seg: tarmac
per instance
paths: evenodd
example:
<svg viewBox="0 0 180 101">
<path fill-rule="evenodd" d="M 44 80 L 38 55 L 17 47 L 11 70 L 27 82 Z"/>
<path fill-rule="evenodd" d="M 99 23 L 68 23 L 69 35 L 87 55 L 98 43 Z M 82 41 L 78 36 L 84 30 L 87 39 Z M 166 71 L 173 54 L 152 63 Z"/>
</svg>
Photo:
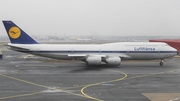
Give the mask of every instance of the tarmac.
<svg viewBox="0 0 180 101">
<path fill-rule="evenodd" d="M 11 51 L 2 51 L 3 55 L 3 59 L 0 62 L 0 100 L 7 101 L 180 101 L 180 58 L 176 57 L 177 58 L 166 59 L 163 66 L 159 66 L 159 61 L 122 61 L 121 65 L 117 67 L 112 67 L 103 65 L 101 66 L 87 67 L 86 64 L 80 61 L 60 61 L 42 58 L 37 59 L 24 59 L 23 57 L 28 54 Z"/>
</svg>

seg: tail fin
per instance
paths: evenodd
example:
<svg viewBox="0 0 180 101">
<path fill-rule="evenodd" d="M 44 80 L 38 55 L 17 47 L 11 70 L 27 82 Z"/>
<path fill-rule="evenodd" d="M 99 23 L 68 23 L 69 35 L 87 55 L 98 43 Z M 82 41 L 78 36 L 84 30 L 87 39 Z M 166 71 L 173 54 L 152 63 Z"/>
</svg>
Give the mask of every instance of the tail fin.
<svg viewBox="0 0 180 101">
<path fill-rule="evenodd" d="M 15 24 L 11 21 L 2 21 L 6 30 L 7 33 L 11 42 L 11 43 L 22 44 L 38 44 L 36 41 L 27 34 L 20 28 Z"/>
</svg>

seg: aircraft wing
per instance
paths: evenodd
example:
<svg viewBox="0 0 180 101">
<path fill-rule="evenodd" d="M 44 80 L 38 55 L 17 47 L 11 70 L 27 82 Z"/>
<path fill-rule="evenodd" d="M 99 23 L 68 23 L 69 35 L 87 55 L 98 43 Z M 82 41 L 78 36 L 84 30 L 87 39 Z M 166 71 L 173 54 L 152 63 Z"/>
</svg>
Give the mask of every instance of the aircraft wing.
<svg viewBox="0 0 180 101">
<path fill-rule="evenodd" d="M 116 55 L 108 55 L 98 54 L 100 55 L 96 54 L 98 55 L 86 54 L 68 54 L 68 57 L 76 58 L 79 59 L 79 58 L 86 59 L 88 57 L 94 56 L 98 56 L 102 58 L 111 57 L 119 57 L 123 59 L 126 58 L 132 58 L 128 55 L 124 54 L 119 54 L 115 56 Z"/>
</svg>

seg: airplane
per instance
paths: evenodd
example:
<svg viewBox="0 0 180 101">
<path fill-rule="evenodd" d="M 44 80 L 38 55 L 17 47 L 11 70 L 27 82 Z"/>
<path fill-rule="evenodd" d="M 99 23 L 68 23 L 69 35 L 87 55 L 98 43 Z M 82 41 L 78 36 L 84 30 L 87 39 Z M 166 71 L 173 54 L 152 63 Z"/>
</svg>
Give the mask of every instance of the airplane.
<svg viewBox="0 0 180 101">
<path fill-rule="evenodd" d="M 167 44 L 166 43 L 158 42 L 118 42 L 114 43 L 96 44 L 41 44 L 37 42 L 19 27 L 14 23 L 11 21 L 2 21 L 3 23 L 9 38 L 11 42 L 7 44 L 7 48 L 18 52 L 22 52 L 26 53 L 55 59 L 66 60 L 78 60 L 86 62 L 87 65 L 99 65 L 103 64 L 119 66 L 120 65 L 122 60 L 152 60 L 159 59 L 160 61 L 160 66 L 163 66 L 163 61 L 165 58 L 169 58 L 175 56 L 178 52 L 178 51 Z"/>
</svg>

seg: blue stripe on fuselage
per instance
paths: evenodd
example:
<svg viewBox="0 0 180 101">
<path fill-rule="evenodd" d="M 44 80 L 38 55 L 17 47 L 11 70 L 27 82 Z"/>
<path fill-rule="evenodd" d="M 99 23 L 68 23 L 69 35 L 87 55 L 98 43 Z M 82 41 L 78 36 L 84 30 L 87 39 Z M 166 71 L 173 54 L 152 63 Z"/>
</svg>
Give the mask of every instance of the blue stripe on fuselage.
<svg viewBox="0 0 180 101">
<path fill-rule="evenodd" d="M 177 53 L 177 51 L 79 51 L 71 50 L 73 51 L 68 50 L 64 51 L 31 51 L 33 50 L 29 51 L 30 50 L 24 51 L 19 50 L 17 51 L 24 52 L 29 52 L 27 53 L 36 52 L 40 53 L 38 52 L 49 53 Z"/>
</svg>

